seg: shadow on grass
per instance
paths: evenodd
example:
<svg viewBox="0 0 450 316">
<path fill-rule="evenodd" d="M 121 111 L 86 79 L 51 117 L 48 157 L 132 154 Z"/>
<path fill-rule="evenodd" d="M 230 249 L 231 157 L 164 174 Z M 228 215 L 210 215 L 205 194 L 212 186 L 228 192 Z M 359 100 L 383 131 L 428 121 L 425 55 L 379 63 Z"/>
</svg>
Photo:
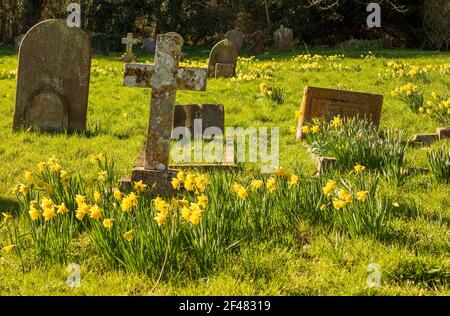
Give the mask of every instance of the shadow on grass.
<svg viewBox="0 0 450 316">
<path fill-rule="evenodd" d="M 0 196 L 0 211 L 3 212 L 9 212 L 13 214 L 11 215 L 17 215 L 19 212 L 19 206 L 18 202 L 12 199 L 7 198 L 3 197 Z"/>
</svg>

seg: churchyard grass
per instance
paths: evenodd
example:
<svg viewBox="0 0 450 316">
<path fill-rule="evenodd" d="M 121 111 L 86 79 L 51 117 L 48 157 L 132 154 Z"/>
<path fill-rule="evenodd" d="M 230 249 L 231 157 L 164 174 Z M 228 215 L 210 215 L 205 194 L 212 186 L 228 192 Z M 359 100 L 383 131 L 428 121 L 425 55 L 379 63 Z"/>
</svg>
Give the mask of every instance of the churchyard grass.
<svg viewBox="0 0 450 316">
<path fill-rule="evenodd" d="M 209 198 L 198 225 L 183 218 L 183 207 L 170 200 L 155 202 L 145 198 L 140 189 L 132 191 L 141 198 L 129 214 L 122 209 L 123 198 L 131 192 L 123 192 L 120 201 L 114 194 L 118 178 L 129 174 L 143 143 L 148 120 L 149 94 L 147 89 L 123 89 L 123 66 L 118 54 L 107 57 L 93 56 L 87 132 L 83 134 L 12 133 L 17 58 L 10 49 L 0 49 L 0 125 L 2 132 L 0 143 L 0 211 L 11 215 L 0 227 L 0 249 L 12 244 L 17 246 L 0 254 L 0 295 L 27 295 L 346 295 L 449 295 L 450 190 L 448 184 L 448 141 L 440 141 L 428 147 L 406 147 L 406 143 L 414 134 L 433 132 L 449 122 L 442 119 L 443 111 L 439 106 L 447 95 L 450 84 L 448 53 L 412 51 L 358 51 L 318 50 L 275 53 L 260 56 L 258 61 L 243 58 L 238 65 L 236 79 L 209 79 L 207 92 L 178 92 L 177 104 L 221 103 L 225 105 L 226 126 L 280 127 L 280 169 L 276 174 L 260 175 L 256 166 L 245 164 L 241 170 L 206 173 L 209 182 L 206 189 L 177 196 L 179 200 L 186 198 L 191 208 L 203 193 Z M 338 171 L 332 171 L 319 178 L 315 177 L 316 168 L 305 144 L 295 141 L 296 116 L 305 85 L 369 92 L 385 96 L 380 131 L 369 139 L 384 144 L 376 156 L 364 161 L 366 143 L 347 151 L 348 159 L 337 149 L 318 144 L 319 148 L 343 161 Z M 30 201 L 37 199 L 36 208 L 40 208 L 45 196 L 57 205 L 65 204 L 69 210 L 64 216 L 56 214 L 54 221 L 33 221 L 28 212 Z M 411 108 L 390 91 L 409 83 L 416 85 L 424 96 L 423 112 L 415 105 Z M 35 188 L 12 194 L 10 189 L 21 183 L 26 184 L 25 171 L 32 171 L 36 185 L 39 178 L 53 184 L 50 193 L 44 188 Z M 186 47 L 185 65 L 206 67 L 207 50 Z M 69 262 L 81 266 L 81 286 L 73 289 L 66 284 Z M 379 264 L 381 270 L 380 287 L 368 287 L 368 265 Z M 81 222 L 76 216 L 82 202 L 76 203 L 76 195 L 83 195 L 90 211 Z M 160 227 L 155 219 L 165 206 L 175 209 Z M 322 140 L 333 132 L 332 126 L 320 125 Z M 59 166 L 70 173 L 70 180 L 63 180 Z M 102 218 L 95 221 L 95 204 L 102 210 Z M 113 218 L 111 230 L 106 230 L 103 220 Z M 138 54 L 142 61 L 153 62 L 151 58 Z M 49 163 L 41 170 L 36 166 L 42 161 Z M 441 109 L 437 116 L 425 109 Z M 421 173 L 419 168 L 431 168 L 431 173 Z M 278 91 L 274 99 L 267 91 Z M 60 161 L 47 161 L 55 155 Z M 357 163 L 366 168 L 354 168 Z"/>
</svg>

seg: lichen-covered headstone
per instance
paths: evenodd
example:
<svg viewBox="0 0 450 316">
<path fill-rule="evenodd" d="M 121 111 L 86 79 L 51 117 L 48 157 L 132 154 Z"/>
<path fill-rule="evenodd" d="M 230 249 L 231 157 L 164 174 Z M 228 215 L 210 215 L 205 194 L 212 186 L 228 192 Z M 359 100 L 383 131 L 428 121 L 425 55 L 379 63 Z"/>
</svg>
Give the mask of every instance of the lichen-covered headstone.
<svg viewBox="0 0 450 316">
<path fill-rule="evenodd" d="M 239 52 L 242 48 L 244 43 L 245 37 L 244 33 L 243 33 L 240 31 L 235 29 L 230 31 L 229 31 L 225 34 L 225 38 L 232 42 L 235 46 L 238 51 Z"/>
<path fill-rule="evenodd" d="M 283 27 L 283 24 L 278 30 L 274 32 L 274 42 L 277 49 L 281 51 L 286 50 L 288 50 L 293 48 L 293 33 L 292 29 Z"/>
<path fill-rule="evenodd" d="M 65 130 L 74 131 L 84 131 L 86 127 L 86 122 L 89 88 L 91 57 L 91 46 L 89 36 L 79 28 L 69 28 L 64 20 L 47 20 L 36 25 L 26 34 L 20 47 L 17 81 L 16 103 L 13 126 L 14 130 L 31 127 L 39 130 L 61 132 Z"/>
<path fill-rule="evenodd" d="M 225 64 L 232 68 L 231 75 L 234 76 L 238 57 L 238 52 L 236 48 L 232 42 L 227 39 L 225 39 L 215 45 L 211 51 L 209 58 L 208 67 L 208 77 L 216 77 L 216 64 Z"/>
</svg>

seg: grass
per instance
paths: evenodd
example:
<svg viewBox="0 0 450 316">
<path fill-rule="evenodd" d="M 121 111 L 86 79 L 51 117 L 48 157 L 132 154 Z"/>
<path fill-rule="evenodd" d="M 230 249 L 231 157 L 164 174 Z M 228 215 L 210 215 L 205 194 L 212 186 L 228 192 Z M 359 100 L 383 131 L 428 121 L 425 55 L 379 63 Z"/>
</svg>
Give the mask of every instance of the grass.
<svg viewBox="0 0 450 316">
<path fill-rule="evenodd" d="M 148 267 L 149 273 L 132 272 L 119 264 L 113 264 L 99 254 L 89 237 L 89 231 L 81 231 L 66 250 L 67 254 L 62 263 L 36 259 L 31 246 L 21 254 L 25 259 L 24 274 L 19 254 L 0 254 L 0 295 L 449 295 L 449 278 L 450 202 L 449 185 L 434 178 L 432 174 L 412 173 L 401 185 L 383 176 L 373 176 L 377 181 L 378 193 L 389 217 L 382 226 L 364 224 L 362 228 L 375 227 L 369 232 L 360 229 L 359 223 L 364 222 L 369 211 L 359 208 L 334 211 L 331 203 L 326 216 L 313 210 L 316 199 L 311 199 L 308 189 L 319 191 L 328 179 L 348 178 L 340 174 L 329 174 L 326 178 L 314 179 L 315 165 L 305 147 L 297 142 L 291 128 L 296 125 L 295 111 L 299 110 L 303 87 L 307 85 L 377 93 L 385 96 L 380 129 L 396 128 L 409 138 L 416 133 L 433 132 L 444 124 L 432 116 L 413 111 L 404 103 L 390 94 L 392 90 L 405 84 L 403 79 L 377 76 L 391 70 L 387 63 L 392 60 L 423 67 L 429 64 L 439 66 L 450 63 L 449 53 L 380 50 L 370 54 L 364 51 L 310 51 L 324 55 L 344 54 L 346 58 L 292 59 L 305 51 L 282 53 L 271 52 L 260 57 L 260 63 L 244 59 L 237 68 L 243 80 L 209 79 L 207 92 L 178 92 L 177 104 L 208 103 L 225 104 L 226 126 L 280 127 L 280 162 L 284 169 L 295 171 L 300 177 L 299 194 L 294 194 L 287 186 L 279 192 L 275 201 L 259 196 L 242 201 L 232 192 L 231 185 L 234 180 L 247 188 L 254 174 L 253 166 L 247 165 L 229 181 L 229 187 L 223 192 L 213 185 L 208 194 L 213 204 L 224 193 L 223 206 L 211 206 L 211 220 L 205 219 L 205 223 L 215 224 L 214 214 L 223 209 L 233 209 L 240 212 L 239 224 L 229 217 L 225 224 L 209 231 L 225 245 L 234 245 L 231 253 L 218 256 L 223 259 L 201 271 L 194 262 L 202 262 L 202 252 L 189 252 L 202 246 L 190 243 L 181 248 L 182 269 L 168 269 L 158 284 L 160 265 Z M 18 216 L 20 205 L 9 190 L 22 179 L 24 171 L 36 169 L 37 163 L 56 155 L 67 170 L 88 174 L 92 172 L 89 156 L 102 152 L 114 159 L 118 177 L 128 175 L 143 143 L 148 120 L 150 90 L 122 87 L 122 64 L 115 55 L 108 57 L 94 56 L 89 99 L 88 130 L 85 134 L 34 134 L 25 132 L 12 133 L 15 92 L 15 77 L 9 73 L 17 68 L 17 58 L 10 49 L 0 49 L 0 127 L 3 133 L 0 142 L 0 209 Z M 425 80 L 419 76 L 411 81 L 428 99 L 434 90 L 441 96 L 449 94 L 450 76 L 441 76 L 433 71 Z M 444 141 L 426 148 L 407 148 L 404 164 L 408 166 L 427 167 L 430 150 L 450 145 Z M 68 263 L 78 263 L 81 268 L 81 288 L 71 288 L 66 285 Z M 204 64 L 209 53 L 206 49 L 187 47 L 185 61 L 191 64 Z M 367 287 L 368 267 L 372 262 L 381 266 L 381 286 L 374 288 Z M 260 86 L 264 82 L 277 93 L 277 97 L 261 97 Z M 26 232 L 26 224 L 24 217 L 16 223 L 18 231 Z M 6 232 L 3 226 L 0 230 L 0 246 L 6 246 Z M 263 217 L 248 216 L 256 209 L 269 214 Z M 355 223 L 351 216 L 342 215 L 344 211 L 359 214 Z M 183 238 L 197 242 L 201 234 Z M 153 61 L 149 56 L 139 55 L 143 61 Z M 232 230 L 225 235 L 221 230 L 225 227 Z"/>
</svg>

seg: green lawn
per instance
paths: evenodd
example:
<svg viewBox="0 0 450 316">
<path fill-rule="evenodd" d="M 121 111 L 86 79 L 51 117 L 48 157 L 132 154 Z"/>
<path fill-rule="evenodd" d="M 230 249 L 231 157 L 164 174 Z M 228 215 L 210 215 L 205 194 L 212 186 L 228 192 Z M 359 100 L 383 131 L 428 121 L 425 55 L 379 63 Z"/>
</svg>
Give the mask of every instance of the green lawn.
<svg viewBox="0 0 450 316">
<path fill-rule="evenodd" d="M 239 231 L 238 245 L 207 273 L 199 272 L 191 262 L 182 269 L 168 269 L 157 284 L 159 266 L 146 275 L 110 265 L 98 254 L 84 232 L 75 237 L 64 263 L 54 263 L 36 258 L 31 247 L 24 252 L 26 273 L 22 273 L 20 255 L 0 253 L 0 295 L 449 295 L 450 267 L 450 185 L 437 183 L 430 174 L 410 176 L 400 188 L 385 179 L 380 180 L 379 190 L 384 197 L 399 204 L 398 208 L 390 208 L 392 215 L 386 234 L 381 238 L 363 234 L 354 236 L 330 227 L 324 227 L 326 222 L 303 220 L 291 227 L 280 226 L 279 232 L 270 229 L 257 233 Z M 449 124 L 410 110 L 408 106 L 390 95 L 393 89 L 408 82 L 414 83 L 425 94 L 425 100 L 431 99 L 431 91 L 448 97 L 450 84 L 449 72 L 442 76 L 437 69 L 430 70 L 427 81 L 416 77 L 405 81 L 398 78 L 382 78 L 377 75 L 391 69 L 386 63 L 393 60 L 422 67 L 430 65 L 439 67 L 450 63 L 450 54 L 406 50 L 374 51 L 374 57 L 364 51 L 311 50 L 311 54 L 329 55 L 344 54 L 344 58 L 292 60 L 296 56 L 307 52 L 300 51 L 285 53 L 270 53 L 259 57 L 259 62 L 242 60 L 237 72 L 249 75 L 261 74 L 269 78 L 247 80 L 209 79 L 207 92 L 177 92 L 177 104 L 223 103 L 226 111 L 225 126 L 280 127 L 280 165 L 285 169 L 294 171 L 304 178 L 315 177 L 315 164 L 304 145 L 296 141 L 291 129 L 298 123 L 294 113 L 299 110 L 303 90 L 306 85 L 384 94 L 381 128 L 397 127 L 408 139 L 417 133 L 427 133 Z M 9 72 L 17 69 L 17 57 L 12 50 L 0 49 L 0 126 L 2 133 L 0 140 L 0 211 L 12 213 L 17 220 L 18 230 L 26 233 L 24 218 L 27 214 L 19 211 L 19 204 L 9 190 L 21 181 L 26 170 L 35 170 L 38 163 L 56 155 L 67 170 L 89 173 L 92 168 L 89 159 L 92 154 L 104 153 L 115 160 L 118 176 L 128 175 L 143 143 L 148 121 L 150 89 L 122 88 L 123 64 L 116 55 L 108 57 L 94 56 L 91 77 L 87 133 L 82 135 L 36 134 L 25 132 L 12 133 L 16 80 Z M 407 166 L 427 167 L 427 152 L 442 145 L 450 146 L 449 141 L 436 143 L 429 147 L 409 148 L 407 154 Z M 271 87 L 284 89 L 284 103 L 279 105 L 268 99 L 258 100 L 260 85 L 264 81 Z M 67 264 L 73 262 L 81 266 L 81 287 L 74 289 L 64 284 L 68 275 Z M 206 65 L 208 50 L 188 48 L 185 63 Z M 381 266 L 380 287 L 367 287 L 368 266 L 371 262 Z M 253 171 L 252 165 L 245 165 L 244 170 L 233 177 L 244 182 Z M 0 226 L 0 248 L 8 244 L 5 226 Z M 152 62 L 151 57 L 140 55 L 141 61 Z M 212 191 L 211 200 L 220 195 L 221 191 Z"/>
</svg>

